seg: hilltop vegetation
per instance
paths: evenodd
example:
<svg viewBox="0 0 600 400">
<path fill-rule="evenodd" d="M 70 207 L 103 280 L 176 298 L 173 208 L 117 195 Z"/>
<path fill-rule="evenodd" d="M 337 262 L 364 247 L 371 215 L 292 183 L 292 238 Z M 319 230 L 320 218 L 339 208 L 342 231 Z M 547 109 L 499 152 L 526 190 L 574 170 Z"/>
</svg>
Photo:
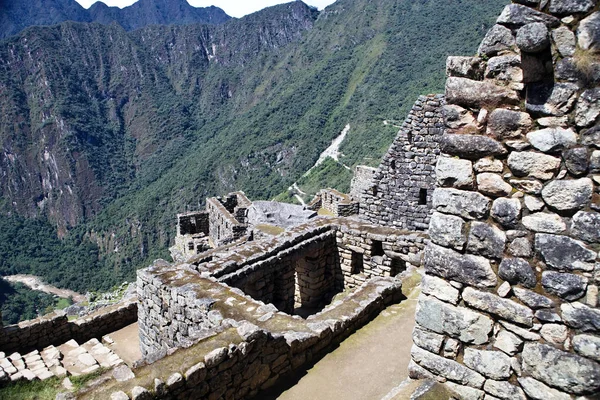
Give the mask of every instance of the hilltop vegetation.
<svg viewBox="0 0 600 400">
<path fill-rule="evenodd" d="M 241 188 L 252 199 L 269 199 L 283 193 L 313 165 L 319 155 L 348 123 L 352 127 L 341 148 L 341 162 L 350 167 L 360 164 L 377 165 L 398 130 L 383 120 L 401 121 L 418 95 L 443 91 L 445 57 L 451 54 L 471 54 L 505 3 L 497 0 L 339 0 L 321 13 L 296 1 L 217 26 L 151 26 L 129 33 L 115 25 L 64 23 L 56 27 L 31 28 L 16 37 L 0 42 L 0 92 L 9 94 L 0 100 L 0 164 L 7 173 L 0 178 L 0 212 L 21 215 L 37 228 L 10 233 L 21 236 L 0 257 L 0 275 L 9 271 L 39 274 L 53 284 L 81 291 L 101 289 L 133 278 L 136 270 L 163 256 L 175 232 L 175 213 L 201 207 L 205 198 Z M 300 183 L 315 191 L 318 185 L 348 188 L 350 174 L 330 159 Z M 48 240 L 52 245 L 46 258 L 39 258 L 28 246 Z M 0 232 L 16 223 L 12 218 L 0 218 Z M 64 239 L 55 241 L 45 236 L 56 227 Z M 44 233 L 36 238 L 35 229 Z"/>
</svg>

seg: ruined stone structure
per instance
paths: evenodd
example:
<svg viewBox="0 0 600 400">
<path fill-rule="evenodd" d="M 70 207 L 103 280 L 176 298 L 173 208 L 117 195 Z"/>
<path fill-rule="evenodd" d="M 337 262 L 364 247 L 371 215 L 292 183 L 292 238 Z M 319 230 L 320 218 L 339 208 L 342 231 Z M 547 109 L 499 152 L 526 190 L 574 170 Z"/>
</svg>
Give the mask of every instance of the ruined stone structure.
<svg viewBox="0 0 600 400">
<path fill-rule="evenodd" d="M 445 98 L 441 95 L 420 96 L 402 126 L 397 136 L 374 175 L 370 186 L 363 192 L 360 203 L 360 218 L 378 225 L 391 226 L 411 230 L 427 230 L 431 209 L 432 194 L 436 183 L 434 170 L 439 153 L 438 143 L 444 130 L 442 107 Z"/>
<path fill-rule="evenodd" d="M 353 178 L 351 184 L 350 195 L 352 199 L 360 202 L 360 200 L 364 192 L 369 189 L 372 185 L 373 178 L 377 171 L 377 168 L 370 167 L 361 165 L 355 167 Z"/>
<path fill-rule="evenodd" d="M 410 371 L 413 377 L 433 377 L 445 382 L 464 399 L 565 399 L 600 393 L 600 310 L 598 305 L 600 222 L 600 96 L 599 83 L 600 15 L 594 2 L 551 0 L 547 2 L 519 1 L 506 7 L 481 44 L 477 57 L 452 57 L 447 60 L 446 111 L 448 133 L 440 140 L 444 155 L 437 164 L 438 187 L 432 197 L 433 214 L 429 228 L 430 239 L 424 254 L 425 277 L 417 313 Z"/>
<path fill-rule="evenodd" d="M 313 200 L 308 206 L 311 209 L 316 211 L 323 209 L 327 211 L 336 217 L 350 217 L 359 213 L 359 202 L 348 195 L 340 192 L 334 189 L 323 189 L 318 192 Z"/>
</svg>

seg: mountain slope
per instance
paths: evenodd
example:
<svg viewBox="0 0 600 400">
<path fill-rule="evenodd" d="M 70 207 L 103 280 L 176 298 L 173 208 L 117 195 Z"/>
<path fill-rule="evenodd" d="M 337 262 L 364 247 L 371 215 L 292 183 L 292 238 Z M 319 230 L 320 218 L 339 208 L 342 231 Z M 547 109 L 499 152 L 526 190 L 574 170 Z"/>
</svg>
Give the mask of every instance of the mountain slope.
<svg viewBox="0 0 600 400">
<path fill-rule="evenodd" d="M 197 8 L 192 6 L 185 0 L 140 0 L 132 5 L 121 9 L 117 7 L 110 7 L 99 1 L 95 3 L 87 10 L 74 0 L 32 0 L 28 1 L 6 0 L 0 0 L 0 38 L 5 38 L 15 34 L 30 26 L 52 25 L 67 21 L 88 22 L 98 22 L 104 24 L 117 23 L 127 30 L 134 30 L 145 26 L 162 24 L 171 25 L 181 25 L 197 23 L 210 24 L 222 24 L 231 18 L 221 9 L 213 6 L 204 8 Z"/>
<path fill-rule="evenodd" d="M 277 6 L 222 25 L 152 26 L 128 33 L 118 26 L 66 23 L 52 28 L 32 28 L 0 45 L 0 164 L 7 173 L 0 177 L 0 211 L 51 221 L 63 235 L 77 233 L 73 253 L 89 239 L 99 247 L 97 264 L 73 266 L 85 271 L 85 278 L 60 283 L 82 291 L 96 271 L 104 278 L 90 285 L 109 285 L 134 276 L 135 269 L 164 254 L 174 233 L 175 213 L 202 206 L 203 198 L 242 188 L 252 199 L 273 198 L 301 176 L 348 123 L 351 127 L 339 160 L 350 166 L 363 163 L 377 164 L 398 130 L 383 120 L 401 121 L 418 94 L 442 91 L 446 55 L 472 53 L 504 3 L 494 0 L 411 1 L 407 0 L 339 0 L 320 14 L 300 2 Z M 40 264 L 35 272 L 55 280 L 59 278 Z"/>
</svg>

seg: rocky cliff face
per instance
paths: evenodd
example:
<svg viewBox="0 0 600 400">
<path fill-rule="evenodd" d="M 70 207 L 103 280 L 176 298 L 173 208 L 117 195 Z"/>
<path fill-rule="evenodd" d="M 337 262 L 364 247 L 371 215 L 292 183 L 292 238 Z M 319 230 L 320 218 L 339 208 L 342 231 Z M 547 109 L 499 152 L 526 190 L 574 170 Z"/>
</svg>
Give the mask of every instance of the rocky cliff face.
<svg viewBox="0 0 600 400">
<path fill-rule="evenodd" d="M 108 24 L 115 22 L 122 26 L 127 31 L 138 29 L 145 26 L 162 24 L 173 25 L 181 25 L 197 23 L 210 24 L 222 24 L 231 18 L 224 11 L 217 7 L 196 8 L 192 6 L 185 0 L 140 0 L 132 5 L 121 9 L 117 7 L 110 7 L 99 1 L 93 4 L 89 9 L 85 9 L 74 0 L 44 0 L 24 1 L 2 0 L 0 4 L 0 38 L 4 38 L 18 33 L 29 26 L 52 25 L 66 21 L 93 22 Z"/>
</svg>

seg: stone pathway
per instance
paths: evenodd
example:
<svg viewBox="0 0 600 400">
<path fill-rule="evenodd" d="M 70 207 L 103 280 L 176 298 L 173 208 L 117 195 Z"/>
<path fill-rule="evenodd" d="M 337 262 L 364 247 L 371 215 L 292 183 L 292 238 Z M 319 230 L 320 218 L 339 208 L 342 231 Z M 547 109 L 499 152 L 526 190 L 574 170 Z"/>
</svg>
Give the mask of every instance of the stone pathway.
<svg viewBox="0 0 600 400">
<path fill-rule="evenodd" d="M 412 289 L 408 299 L 397 305 L 390 306 L 371 322 L 344 341 L 338 348 L 315 364 L 296 384 L 275 398 L 282 400 L 300 400 L 308 399 L 317 400 L 342 399 L 365 400 L 392 399 L 397 400 L 410 397 L 408 389 L 414 389 L 410 384 L 407 388 L 408 370 L 416 305 L 419 289 Z"/>
<path fill-rule="evenodd" d="M 0 351 L 0 381 L 5 380 L 15 381 L 21 379 L 32 380 L 36 379 L 45 380 L 52 377 L 76 376 L 91 373 L 102 367 L 109 368 L 123 363 L 122 359 L 110 349 L 96 339 L 92 339 L 81 345 L 73 339 L 64 344 L 57 347 L 53 346 L 48 346 L 41 351 L 35 350 L 24 355 L 17 353 L 7 355 Z"/>
</svg>

